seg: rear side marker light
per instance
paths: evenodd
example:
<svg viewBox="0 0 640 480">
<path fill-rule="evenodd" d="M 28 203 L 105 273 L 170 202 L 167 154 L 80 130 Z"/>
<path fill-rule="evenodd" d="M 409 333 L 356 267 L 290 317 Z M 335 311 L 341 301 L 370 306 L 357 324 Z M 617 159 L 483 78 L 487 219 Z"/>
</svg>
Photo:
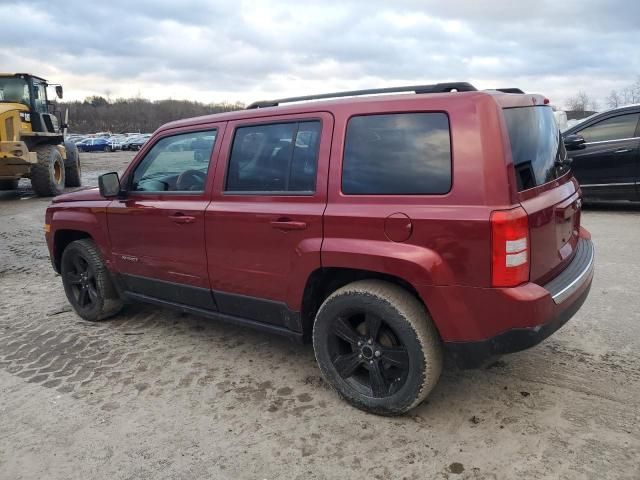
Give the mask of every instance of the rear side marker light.
<svg viewBox="0 0 640 480">
<path fill-rule="evenodd" d="M 492 239 L 491 243 L 492 253 L 492 287 L 513 287 L 529 281 L 530 265 L 529 236 L 528 215 L 521 206 L 514 209 L 494 211 L 491 215 L 491 225 Z"/>
</svg>

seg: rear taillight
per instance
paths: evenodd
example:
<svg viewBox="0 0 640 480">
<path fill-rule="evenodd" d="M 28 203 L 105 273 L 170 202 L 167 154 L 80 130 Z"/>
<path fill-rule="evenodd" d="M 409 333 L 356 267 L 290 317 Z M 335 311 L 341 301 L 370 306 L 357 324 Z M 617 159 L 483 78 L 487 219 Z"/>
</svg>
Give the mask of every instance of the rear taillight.
<svg viewBox="0 0 640 480">
<path fill-rule="evenodd" d="M 511 287 L 519 285 L 529 280 L 530 260 L 530 247 L 528 221 L 528 215 L 521 206 L 514 209 L 495 211 L 491 213 L 492 243 L 492 287 Z"/>
</svg>

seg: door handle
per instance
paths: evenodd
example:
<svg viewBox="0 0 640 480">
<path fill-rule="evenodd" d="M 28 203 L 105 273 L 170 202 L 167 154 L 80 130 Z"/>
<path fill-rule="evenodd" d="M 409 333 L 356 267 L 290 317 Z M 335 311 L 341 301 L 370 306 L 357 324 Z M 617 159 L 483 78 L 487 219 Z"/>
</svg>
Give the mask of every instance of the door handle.
<svg viewBox="0 0 640 480">
<path fill-rule="evenodd" d="M 270 223 L 273 228 L 284 231 L 295 230 L 303 230 L 307 228 L 307 223 L 302 221 L 294 221 L 288 218 L 280 218 L 277 220 L 271 221 Z"/>
<path fill-rule="evenodd" d="M 616 150 L 613 152 L 617 154 L 622 153 L 627 153 L 632 151 L 632 149 L 628 148 L 622 148 L 617 150 Z"/>
<path fill-rule="evenodd" d="M 176 214 L 169 216 L 169 219 L 175 223 L 180 224 L 187 224 L 194 223 L 196 219 L 194 216 L 189 216 L 185 215 L 182 213 L 176 213 Z"/>
</svg>

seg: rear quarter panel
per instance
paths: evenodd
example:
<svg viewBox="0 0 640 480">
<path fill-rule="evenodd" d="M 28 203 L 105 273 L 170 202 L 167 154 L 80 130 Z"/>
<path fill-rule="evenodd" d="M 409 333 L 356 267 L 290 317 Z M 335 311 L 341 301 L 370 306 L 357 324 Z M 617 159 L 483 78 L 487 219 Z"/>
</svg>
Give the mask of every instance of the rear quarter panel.
<svg viewBox="0 0 640 480">
<path fill-rule="evenodd" d="M 325 235 L 322 250 L 322 266 L 327 267 L 359 268 L 399 276 L 413 285 L 455 285 L 490 286 L 490 212 L 501 205 L 510 205 L 511 196 L 507 173 L 500 110 L 492 96 L 481 92 L 442 95 L 436 94 L 391 99 L 379 102 L 345 104 L 334 109 L 335 127 L 329 174 L 329 199 L 324 218 Z M 342 161 L 347 123 L 351 116 L 393 112 L 445 112 L 449 117 L 452 159 L 452 187 L 448 194 L 441 195 L 345 195 L 341 193 Z M 411 235 L 405 242 L 394 242 L 388 239 L 384 230 L 384 218 L 395 213 L 403 213 L 411 219 Z"/>
</svg>

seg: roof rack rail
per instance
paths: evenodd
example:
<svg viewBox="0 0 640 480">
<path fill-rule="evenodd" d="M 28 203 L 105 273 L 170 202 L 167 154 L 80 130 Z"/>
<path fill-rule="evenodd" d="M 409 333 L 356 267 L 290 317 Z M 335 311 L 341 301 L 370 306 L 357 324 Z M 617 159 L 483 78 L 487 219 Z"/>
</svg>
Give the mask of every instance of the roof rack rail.
<svg viewBox="0 0 640 480">
<path fill-rule="evenodd" d="M 478 90 L 468 82 L 449 82 L 429 85 L 421 85 L 358 90 L 338 92 L 314 95 L 301 96 L 253 102 L 245 108 L 252 109 L 274 107 L 284 103 L 313 100 L 380 94 L 406 92 L 413 92 L 417 94 L 432 93 L 443 93 L 455 91 L 462 92 Z"/>
<path fill-rule="evenodd" d="M 520 94 L 524 94 L 525 92 L 519 88 L 511 87 L 507 88 L 497 88 L 494 90 L 505 93 Z"/>
</svg>

